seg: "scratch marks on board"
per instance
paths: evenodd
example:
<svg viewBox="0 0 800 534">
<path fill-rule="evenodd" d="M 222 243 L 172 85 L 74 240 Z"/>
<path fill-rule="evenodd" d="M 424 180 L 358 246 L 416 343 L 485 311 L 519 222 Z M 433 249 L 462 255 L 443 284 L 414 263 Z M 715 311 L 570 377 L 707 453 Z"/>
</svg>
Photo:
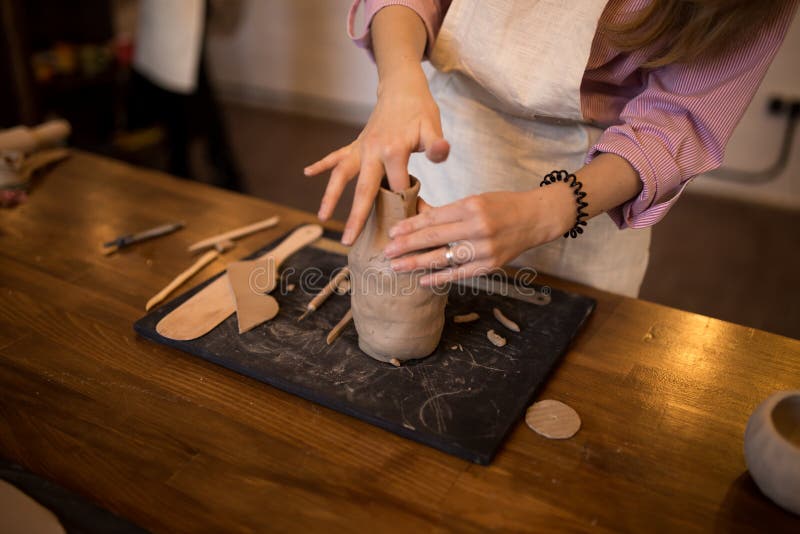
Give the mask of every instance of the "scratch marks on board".
<svg viewBox="0 0 800 534">
<path fill-rule="evenodd" d="M 464 349 L 464 352 L 468 355 L 470 359 L 469 361 L 463 360 L 467 363 L 473 368 L 477 367 L 485 369 L 490 371 L 499 372 L 505 373 L 505 370 L 500 368 L 489 366 L 491 365 L 485 365 L 477 362 L 472 351 L 469 349 Z"/>
<path fill-rule="evenodd" d="M 421 422 L 428 428 L 434 428 L 440 433 L 447 432 L 446 419 L 451 421 L 453 413 L 451 408 L 444 399 L 446 397 L 461 394 L 467 390 L 461 389 L 460 390 L 435 394 L 428 398 L 419 408 L 418 417 Z M 434 416 L 435 427 L 431 426 L 426 419 L 425 411 L 430 406 Z"/>
</svg>

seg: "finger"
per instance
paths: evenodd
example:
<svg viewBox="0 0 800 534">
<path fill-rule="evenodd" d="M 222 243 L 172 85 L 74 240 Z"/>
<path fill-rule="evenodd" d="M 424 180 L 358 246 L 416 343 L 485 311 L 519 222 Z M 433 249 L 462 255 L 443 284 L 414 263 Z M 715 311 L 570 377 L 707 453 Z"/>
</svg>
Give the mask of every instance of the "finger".
<svg viewBox="0 0 800 534">
<path fill-rule="evenodd" d="M 485 262 L 477 261 L 466 264 L 433 272 L 420 278 L 420 284 L 423 286 L 440 286 L 450 282 L 458 281 L 476 277 L 488 275 L 494 271 L 490 264 Z"/>
<path fill-rule="evenodd" d="M 373 203 L 379 188 L 384 169 L 382 163 L 377 159 L 363 161 L 355 193 L 352 208 L 346 224 L 342 240 L 342 244 L 351 245 L 355 239 L 360 233 L 372 208 Z"/>
<path fill-rule="evenodd" d="M 408 272 L 418 270 L 428 270 L 448 268 L 457 265 L 468 264 L 476 260 L 476 250 L 472 243 L 468 241 L 459 241 L 450 246 L 441 247 L 419 254 L 411 255 L 396 259 L 391 262 L 391 268 L 397 272 Z M 452 253 L 452 258 L 448 258 L 448 252 Z"/>
<path fill-rule="evenodd" d="M 384 254 L 389 258 L 395 258 L 415 251 L 419 251 L 436 247 L 465 238 L 465 234 L 468 230 L 464 222 L 458 221 L 458 222 L 439 225 L 431 225 L 412 233 L 399 236 L 393 239 L 384 249 Z"/>
<path fill-rule="evenodd" d="M 330 153 L 320 160 L 304 168 L 304 174 L 307 176 L 313 176 L 330 169 L 336 166 L 349 152 L 351 145 L 348 145 Z"/>
<path fill-rule="evenodd" d="M 392 191 L 402 191 L 410 187 L 410 180 L 408 172 L 408 164 L 410 153 L 405 149 L 392 149 L 388 151 L 384 158 L 384 164 L 389 185 Z"/>
<path fill-rule="evenodd" d="M 449 155 L 450 147 L 449 143 L 444 139 L 440 124 L 432 125 L 424 122 L 421 127 L 420 135 L 423 147 L 427 158 L 432 162 L 437 163 L 445 161 Z"/>
<path fill-rule="evenodd" d="M 389 229 L 389 236 L 393 239 L 432 226 L 445 224 L 464 220 L 467 214 L 461 200 L 453 203 L 438 207 L 434 207 L 425 210 L 412 217 L 400 221 Z"/>
<path fill-rule="evenodd" d="M 433 270 L 442 269 L 450 266 L 446 256 L 449 247 L 439 247 L 434 250 L 406 257 L 396 259 L 391 262 L 391 268 L 396 272 L 408 272 L 420 270 Z"/>
<path fill-rule="evenodd" d="M 450 145 L 448 141 L 442 138 L 434 141 L 430 148 L 426 150 L 426 155 L 429 160 L 435 163 L 439 163 L 444 161 L 448 158 L 450 150 Z"/>
<path fill-rule="evenodd" d="M 358 161 L 354 158 L 350 158 L 341 162 L 332 172 L 322 199 L 320 205 L 318 216 L 320 220 L 324 221 L 330 218 L 348 182 L 355 176 L 358 171 Z"/>
</svg>

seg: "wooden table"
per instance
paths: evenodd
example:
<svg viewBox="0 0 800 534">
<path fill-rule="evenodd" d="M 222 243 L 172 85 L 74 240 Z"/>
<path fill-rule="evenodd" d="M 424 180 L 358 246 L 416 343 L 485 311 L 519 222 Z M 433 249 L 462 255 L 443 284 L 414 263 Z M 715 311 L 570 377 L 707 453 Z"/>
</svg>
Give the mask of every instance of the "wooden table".
<svg viewBox="0 0 800 534">
<path fill-rule="evenodd" d="M 240 241 L 232 257 L 245 255 L 313 216 L 267 202 L 176 179 L 79 152 L 45 177 L 26 205 L 0 212 L 0 454 L 93 500 L 104 507 L 152 531 L 352 530 L 361 527 L 407 531 L 512 529 L 517 530 L 672 531 L 744 528 L 799 531 L 800 521 L 762 497 L 745 470 L 741 441 L 749 413 L 772 392 L 800 387 L 800 341 L 641 301 L 624 298 L 551 279 L 550 284 L 597 297 L 598 308 L 538 398 L 562 399 L 580 412 L 584 427 L 568 441 L 548 441 L 519 423 L 490 467 L 474 465 L 293 396 L 188 355 L 138 338 L 131 328 L 149 298 L 192 261 L 184 249 L 194 240 L 278 213 L 283 219 L 277 228 Z M 187 229 L 104 258 L 98 251 L 98 244 L 121 233 L 179 219 L 187 221 Z M 191 281 L 192 285 L 221 269 L 219 262 Z M 286 177 L 286 187 L 303 187 L 303 176 Z"/>
</svg>

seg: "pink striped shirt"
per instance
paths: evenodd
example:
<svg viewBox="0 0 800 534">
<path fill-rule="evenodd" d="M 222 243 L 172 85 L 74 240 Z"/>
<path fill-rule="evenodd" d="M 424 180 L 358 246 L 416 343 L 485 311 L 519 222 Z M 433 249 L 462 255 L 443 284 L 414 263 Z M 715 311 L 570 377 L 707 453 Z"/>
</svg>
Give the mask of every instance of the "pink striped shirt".
<svg viewBox="0 0 800 534">
<path fill-rule="evenodd" d="M 587 155 L 587 163 L 599 153 L 614 153 L 628 160 L 639 174 L 643 187 L 639 196 L 608 213 L 619 227 L 643 228 L 654 224 L 663 218 L 691 179 L 722 165 L 725 146 L 753 97 L 787 32 L 799 2 L 793 0 L 784 5 L 779 16 L 747 45 L 737 47 L 717 59 L 706 59 L 647 70 L 641 67 L 657 50 L 653 46 L 628 53 L 617 50 L 601 32 L 595 35 L 581 87 L 581 107 L 584 120 L 606 129 Z M 427 51 L 431 49 L 452 0 L 354 0 L 349 16 L 348 33 L 359 46 L 370 49 L 369 23 L 376 12 L 387 5 L 404 5 L 414 10 L 424 22 L 428 33 Z M 609 0 L 600 20 L 618 21 L 646 6 L 650 0 Z M 355 17 L 361 2 L 365 2 L 367 29 L 357 38 L 354 33 Z"/>
</svg>

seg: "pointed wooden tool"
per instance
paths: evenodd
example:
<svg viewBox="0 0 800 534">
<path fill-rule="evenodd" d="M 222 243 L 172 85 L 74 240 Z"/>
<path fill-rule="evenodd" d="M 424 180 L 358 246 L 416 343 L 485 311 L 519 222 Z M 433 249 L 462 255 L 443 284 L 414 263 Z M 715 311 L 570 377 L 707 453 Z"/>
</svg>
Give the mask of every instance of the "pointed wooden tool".
<svg viewBox="0 0 800 534">
<path fill-rule="evenodd" d="M 221 323 L 236 310 L 236 301 L 226 273 L 194 295 L 162 319 L 156 326 L 156 330 L 161 336 L 175 340 L 192 340 L 204 335 Z M 276 271 L 285 259 L 302 248 L 312 243 L 322 235 L 322 226 L 312 224 L 299 227 L 278 246 L 256 259 L 264 261 L 264 281 L 258 281 L 258 287 L 266 293 L 274 288 L 277 281 Z"/>
<path fill-rule="evenodd" d="M 279 216 L 272 217 L 244 227 L 239 228 L 214 236 L 202 240 L 191 245 L 188 249 L 189 252 L 194 252 L 205 248 L 214 247 L 220 243 L 237 239 L 268 228 L 274 227 L 280 220 Z"/>
</svg>

